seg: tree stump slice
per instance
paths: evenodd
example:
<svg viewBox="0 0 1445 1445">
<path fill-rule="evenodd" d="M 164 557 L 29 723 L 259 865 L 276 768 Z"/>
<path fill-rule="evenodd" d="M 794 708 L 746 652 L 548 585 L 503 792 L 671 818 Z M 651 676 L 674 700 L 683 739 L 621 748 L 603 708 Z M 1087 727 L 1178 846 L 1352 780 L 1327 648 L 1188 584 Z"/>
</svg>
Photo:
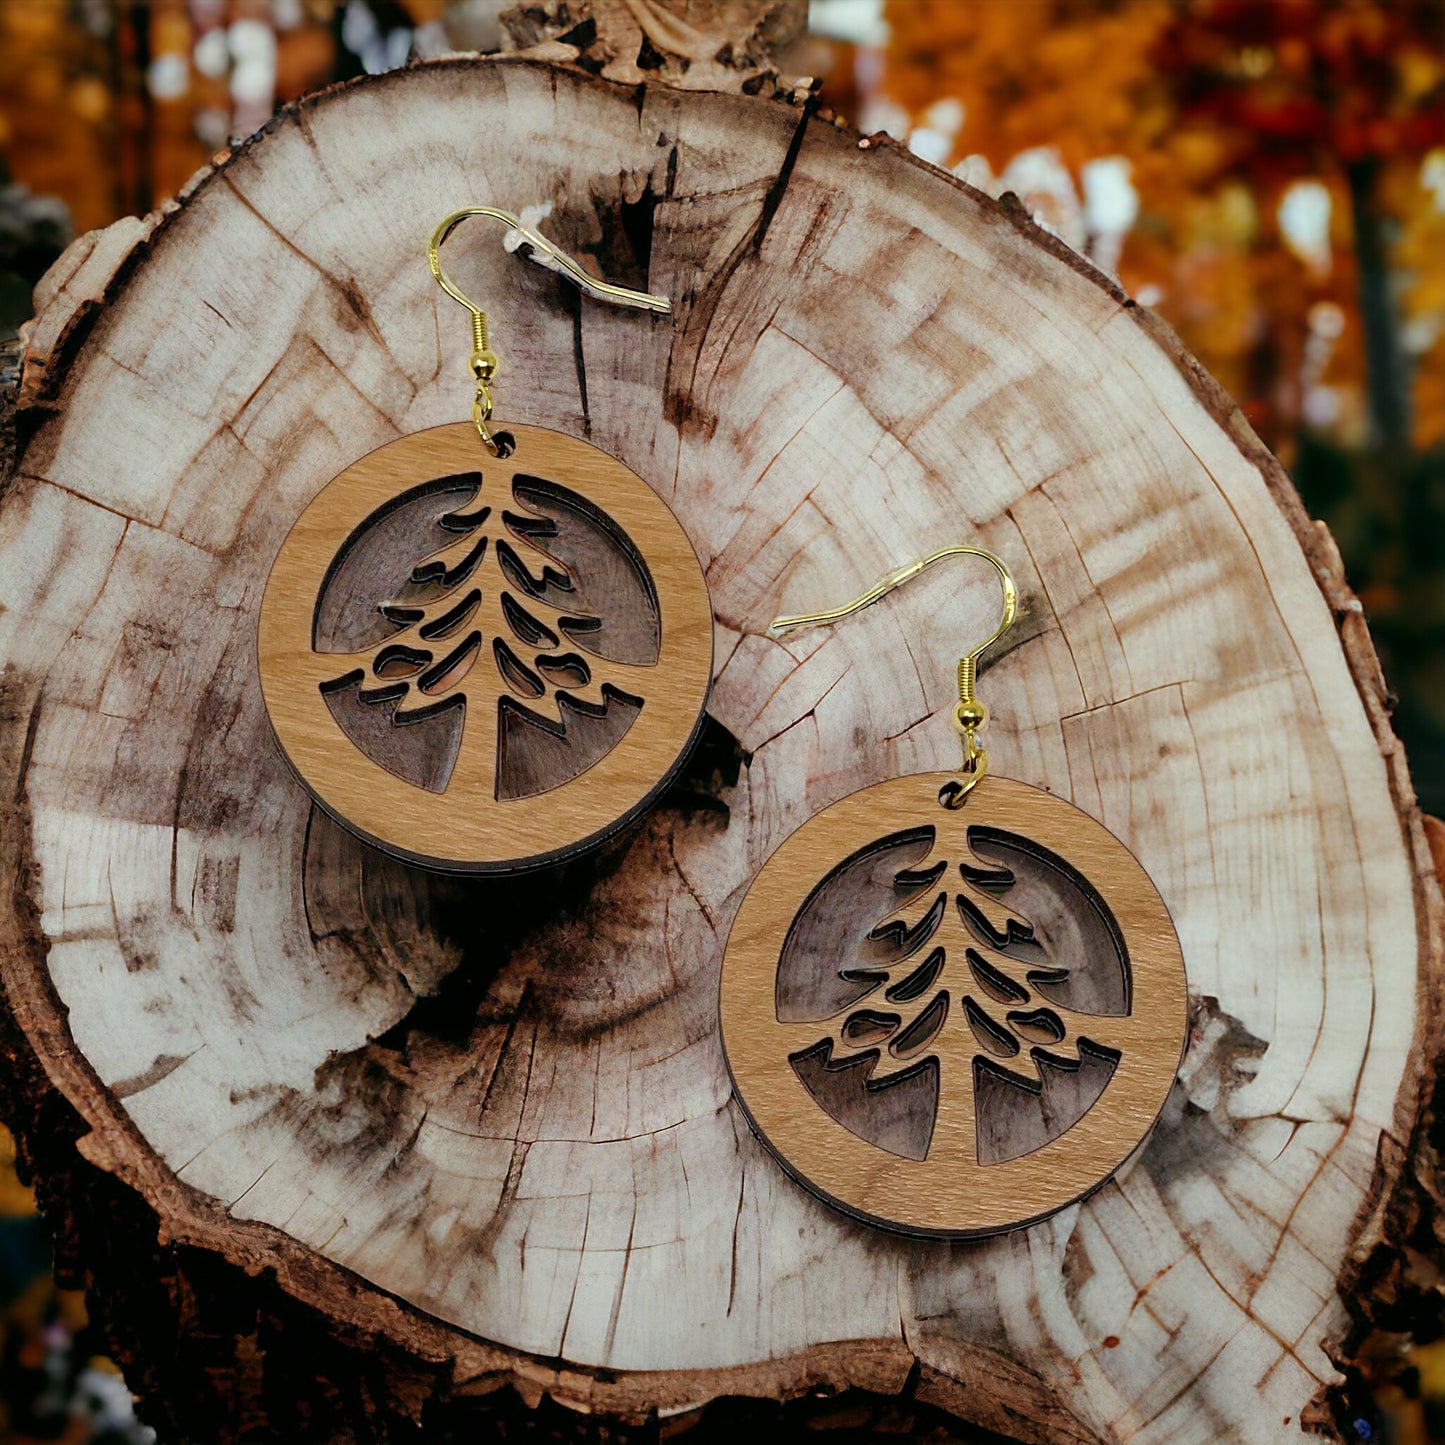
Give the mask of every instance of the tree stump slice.
<svg viewBox="0 0 1445 1445">
<path fill-rule="evenodd" d="M 533 62 L 448 59 L 312 97 L 207 169 L 165 213 L 76 244 L 42 287 L 21 389 L 17 466 L 3 498 L 4 749 L 17 805 L 2 824 L 9 1103 L 42 1188 L 105 1295 L 146 1287 L 201 1335 L 137 1366 L 154 1408 L 173 1418 L 198 1360 L 233 1410 L 337 1359 L 368 1362 L 364 1396 L 318 1389 L 311 1419 L 339 1431 L 513 1384 L 526 1396 L 631 1418 L 691 1410 L 722 1394 L 785 1397 L 818 1388 L 904 1389 L 1020 1441 L 1277 1442 L 1308 1419 L 1330 1430 L 1327 1393 L 1397 1243 L 1390 1232 L 1437 1047 L 1440 897 L 1368 636 L 1328 536 L 1308 521 L 1281 470 L 1162 325 L 1021 215 L 906 155 L 781 102 L 621 86 Z M 782 1174 L 733 1104 L 716 1030 L 718 967 L 732 916 L 763 859 L 810 814 L 878 779 L 953 767 L 952 662 L 997 614 L 988 568 L 940 569 L 845 625 L 768 641 L 771 616 L 840 602 L 896 563 L 962 540 L 997 550 L 1019 577 L 1026 616 L 983 679 L 996 770 L 1070 799 L 1121 837 L 1159 886 L 1184 945 L 1194 1022 L 1179 1080 L 1157 1131 L 1111 1184 L 1040 1226 L 978 1243 L 919 1242 L 869 1229 L 824 1206 Z M 545 229 L 612 279 L 672 296 L 673 318 L 601 308 L 469 230 L 449 247 L 449 269 L 488 305 L 502 362 L 497 416 L 582 436 L 641 474 L 679 515 L 707 571 L 717 630 L 710 732 L 684 777 L 625 839 L 558 872 L 510 882 L 442 879 L 368 849 L 312 808 L 271 738 L 256 677 L 256 615 L 269 565 L 301 508 L 343 467 L 397 435 L 467 417 L 466 318 L 427 277 L 422 244 L 439 217 L 472 203 L 553 207 Z M 259 1300 L 255 1329 L 235 1324 L 237 1300 Z"/>
</svg>

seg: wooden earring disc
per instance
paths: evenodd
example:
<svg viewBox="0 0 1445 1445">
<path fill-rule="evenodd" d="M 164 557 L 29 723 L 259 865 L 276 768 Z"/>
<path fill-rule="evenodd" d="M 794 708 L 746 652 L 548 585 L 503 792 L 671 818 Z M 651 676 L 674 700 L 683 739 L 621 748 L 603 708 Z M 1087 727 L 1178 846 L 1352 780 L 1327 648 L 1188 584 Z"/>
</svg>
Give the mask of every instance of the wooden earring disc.
<svg viewBox="0 0 1445 1445">
<path fill-rule="evenodd" d="M 805 823 L 772 854 L 747 893 L 730 933 L 721 977 L 721 1033 L 737 1096 L 753 1127 L 792 1176 L 835 1205 L 874 1224 L 923 1235 L 971 1236 L 1021 1227 L 1053 1213 L 1103 1184 L 1143 1141 L 1165 1102 L 1179 1066 L 1187 1028 L 1187 995 L 1182 953 L 1164 903 L 1140 864 L 1107 829 L 1072 804 L 1015 780 L 988 776 L 957 812 L 940 807 L 937 794 L 952 774 L 900 777 L 851 794 Z M 1001 940 L 1009 914 L 1027 917 L 1019 892 L 1032 913 L 1033 942 L 1014 934 L 1001 950 L 989 946 L 955 899 L 962 894 Z M 1076 1105 L 1103 1079 L 1102 1088 L 1076 1119 L 1049 1138 L 1072 1097 Z M 993 880 L 994 894 L 965 880 L 960 863 Z M 940 911 L 934 928 L 909 934 L 933 903 Z M 896 910 L 894 941 L 877 936 Z M 919 1046 L 893 1053 L 910 1029 Z M 1037 1097 L 1017 1079 L 1039 1084 Z"/>
<path fill-rule="evenodd" d="M 508 425 L 516 449 L 505 459 L 490 457 L 470 423 L 455 423 L 403 436 L 359 459 L 324 487 L 293 525 L 270 572 L 260 610 L 258 657 L 264 704 L 286 758 L 315 800 L 347 828 L 407 860 L 454 871 L 505 872 L 556 862 L 599 843 L 649 804 L 673 777 L 702 723 L 712 672 L 712 617 L 705 579 L 687 536 L 666 503 L 634 472 L 590 444 L 547 429 Z"/>
</svg>

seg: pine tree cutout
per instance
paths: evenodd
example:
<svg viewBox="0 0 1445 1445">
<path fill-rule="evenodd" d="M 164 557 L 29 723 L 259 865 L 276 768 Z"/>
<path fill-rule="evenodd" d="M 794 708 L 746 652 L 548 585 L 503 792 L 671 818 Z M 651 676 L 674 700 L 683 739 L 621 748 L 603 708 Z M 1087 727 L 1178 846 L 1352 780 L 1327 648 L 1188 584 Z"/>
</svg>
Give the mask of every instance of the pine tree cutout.
<svg viewBox="0 0 1445 1445">
<path fill-rule="evenodd" d="M 414 561 L 398 586 L 374 601 L 386 635 L 360 649 L 334 653 L 335 677 L 321 686 L 339 726 L 372 759 L 423 787 L 442 792 L 459 773 L 482 779 L 498 798 L 525 796 L 565 783 L 613 747 L 644 705 L 644 682 L 658 655 L 656 602 L 646 570 L 618 529 L 563 487 L 519 475 L 510 488 L 518 509 L 452 507 L 434 518 L 432 535 L 446 540 Z M 444 723 L 443 763 L 433 767 L 418 724 Z"/>
<path fill-rule="evenodd" d="M 925 1159 L 941 1100 L 965 1093 L 974 1117 L 979 1164 L 995 1164 L 1041 1148 L 1075 1124 L 1106 1088 L 1120 1054 L 1109 1044 L 1107 1020 L 1129 1014 L 1128 963 L 1119 931 L 1096 893 L 1072 868 L 1023 839 L 990 829 L 969 829 L 972 856 L 954 860 L 935 853 L 933 828 L 883 838 L 834 870 L 801 909 L 779 961 L 778 1017 L 783 1022 L 837 1021 L 834 1034 L 790 1056 L 794 1071 L 824 1109 L 852 1132 L 902 1157 Z M 1037 922 L 1010 907 L 1010 895 L 1029 899 Z"/>
</svg>

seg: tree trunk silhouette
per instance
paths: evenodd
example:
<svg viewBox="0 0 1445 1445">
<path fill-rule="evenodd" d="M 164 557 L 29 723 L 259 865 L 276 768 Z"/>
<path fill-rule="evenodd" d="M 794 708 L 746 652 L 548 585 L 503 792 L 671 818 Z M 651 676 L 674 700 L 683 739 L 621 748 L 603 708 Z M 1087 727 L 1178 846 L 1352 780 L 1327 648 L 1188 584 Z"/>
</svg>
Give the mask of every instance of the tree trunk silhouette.
<svg viewBox="0 0 1445 1445">
<path fill-rule="evenodd" d="M 1344 166 L 1350 196 L 1359 301 L 1365 348 L 1367 401 L 1374 445 L 1397 464 L 1410 450 L 1411 431 L 1409 383 L 1396 300 L 1391 296 L 1385 225 L 1378 193 L 1380 161 L 1368 155 Z"/>
</svg>

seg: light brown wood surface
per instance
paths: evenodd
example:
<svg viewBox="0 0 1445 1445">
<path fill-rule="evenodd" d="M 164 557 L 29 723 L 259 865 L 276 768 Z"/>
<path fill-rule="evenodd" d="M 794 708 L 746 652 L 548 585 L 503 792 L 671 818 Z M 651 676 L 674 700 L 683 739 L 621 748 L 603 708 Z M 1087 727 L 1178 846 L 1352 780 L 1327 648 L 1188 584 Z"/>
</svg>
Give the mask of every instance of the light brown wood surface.
<svg viewBox="0 0 1445 1445">
<path fill-rule="evenodd" d="M 671 780 L 701 727 L 712 671 L 712 624 L 706 584 L 686 535 L 654 491 L 606 453 L 563 434 L 515 424 L 508 459 L 491 457 L 468 422 L 399 437 L 348 466 L 305 509 L 283 541 L 262 596 L 257 645 L 258 674 L 268 717 L 287 758 L 318 801 L 344 826 L 410 860 L 466 871 L 512 872 L 557 862 L 600 843 L 646 807 Z M 384 508 L 448 479 L 457 484 L 435 513 L 466 519 L 451 534 L 428 514 L 424 528 L 386 530 Z M 351 742 L 333 699 L 358 688 L 403 693 L 387 703 L 346 702 L 378 738 L 369 752 Z M 433 745 L 426 732 L 440 722 L 449 745 L 439 774 L 424 786 L 397 770 Z M 317 636 L 327 600 L 344 590 L 335 638 Z M 614 532 L 576 515 L 579 500 L 598 509 Z M 562 507 L 532 495 L 539 488 L 564 488 Z M 340 565 L 353 556 L 361 575 L 348 583 Z M 377 542 L 360 556 L 356 544 L 368 530 Z M 442 567 L 442 579 L 417 580 Z"/>
<path fill-rule="evenodd" d="M 501 11 L 502 49 L 557 64 L 575 63 L 604 78 L 628 84 L 659 83 L 687 90 L 758 91 L 780 81 L 779 61 L 807 29 L 807 0 L 530 0 Z"/>
<path fill-rule="evenodd" d="M 213 1389 L 309 1390 L 318 1349 L 366 1362 L 366 1408 L 405 1412 L 509 1382 L 587 1410 L 676 1413 L 725 1393 L 788 1396 L 817 1386 L 903 1389 L 1022 1441 L 1275 1442 L 1334 1411 L 1327 1393 L 1403 1258 L 1399 1226 L 1437 1038 L 1440 900 L 1359 607 L 1279 469 L 1163 327 L 1017 214 L 892 148 L 859 140 L 782 103 L 621 87 L 533 64 L 449 61 L 376 78 L 308 101 L 196 180 L 179 207 L 76 245 L 42 286 L 21 401 L 18 463 L 0 512 L 5 765 L 3 979 L 14 1103 L 58 1215 L 83 1221 L 101 1274 L 147 1254 L 185 1328 L 134 1366 L 162 1401 L 215 1335 L 246 1340 Z M 955 766 L 951 662 L 997 611 L 987 575 L 931 575 L 844 627 L 771 642 L 769 618 L 828 605 L 898 563 L 954 541 L 981 542 L 1012 562 L 1026 615 L 983 678 L 994 770 L 1070 799 L 1124 842 L 1156 884 L 1178 929 L 1190 981 L 1191 1037 L 1157 1130 L 1113 1183 L 1026 1232 L 958 1245 L 877 1233 L 821 1203 L 782 1172 L 733 1104 L 717 1030 L 718 967 L 733 913 L 765 857 L 807 817 L 868 783 Z M 547 231 L 610 278 L 672 296 L 672 323 L 578 303 L 560 280 L 482 245 L 448 257 L 460 284 L 487 304 L 505 369 L 499 414 L 587 439 L 641 475 L 677 514 L 705 569 L 714 608 L 713 724 L 692 766 L 628 839 L 533 885 L 438 879 L 377 854 L 315 811 L 272 741 L 256 680 L 255 622 L 269 565 L 302 509 L 340 469 L 397 436 L 466 418 L 465 335 L 420 263 L 428 228 L 462 204 L 552 205 Z"/>
<path fill-rule="evenodd" d="M 1161 899 L 1138 863 L 1104 828 L 1065 801 L 996 774 L 982 780 L 957 811 L 941 805 L 938 791 L 957 775 L 939 772 L 888 780 L 839 801 L 789 836 L 751 884 L 729 935 L 721 976 L 721 1035 L 739 1104 L 791 1173 L 865 1219 L 925 1234 L 959 1236 L 993 1233 L 1040 1219 L 1095 1189 L 1135 1152 L 1163 1107 L 1179 1066 L 1188 1025 L 1185 977 L 1179 946 Z M 1049 861 L 1034 881 L 1011 874 L 999 897 L 967 884 L 959 869 L 1006 862 L 988 840 L 990 830 L 1046 850 Z M 900 833 L 912 844 L 872 880 L 862 867 L 838 882 L 843 896 L 832 905 L 814 893 L 839 866 Z M 892 1095 L 911 1077 L 932 1085 L 902 1106 L 913 1117 L 870 1132 L 872 1110 L 856 1096 L 893 1078 Z M 906 950 L 864 946 L 850 957 L 845 944 L 893 921 L 921 938 Z M 1030 1048 L 1030 1022 L 1059 1026 L 1042 1067 Z M 795 938 L 809 903 L 827 911 L 817 944 Z M 843 970 L 873 972 L 841 998 L 819 987 Z M 832 1117 L 820 1110 L 829 1077 L 851 1061 L 854 1093 L 834 1082 Z M 920 989 L 909 976 L 937 948 L 944 955 L 932 983 Z M 799 1008 L 785 1006 L 785 980 L 799 943 L 796 971 L 804 985 Z M 1082 879 L 1059 908 L 1059 860 Z M 1010 1078 L 1044 1084 L 1041 1102 L 1007 1082 Z M 823 1037 L 827 1052 L 807 1074 L 799 1066 Z M 1073 1079 L 1095 1081 L 1088 1097 L 1067 1098 Z M 942 899 L 941 917 L 925 932 L 934 898 Z M 847 1026 L 855 1022 L 869 1033 L 853 1046 Z M 845 1020 L 842 1012 L 866 999 L 872 1007 Z M 928 877 L 900 890 L 896 875 Z M 1077 976 L 1050 984 L 1046 975 L 1056 969 Z M 973 927 L 957 902 L 961 895 L 975 911 Z M 992 1083 L 991 1107 L 975 1105 Z"/>
</svg>

